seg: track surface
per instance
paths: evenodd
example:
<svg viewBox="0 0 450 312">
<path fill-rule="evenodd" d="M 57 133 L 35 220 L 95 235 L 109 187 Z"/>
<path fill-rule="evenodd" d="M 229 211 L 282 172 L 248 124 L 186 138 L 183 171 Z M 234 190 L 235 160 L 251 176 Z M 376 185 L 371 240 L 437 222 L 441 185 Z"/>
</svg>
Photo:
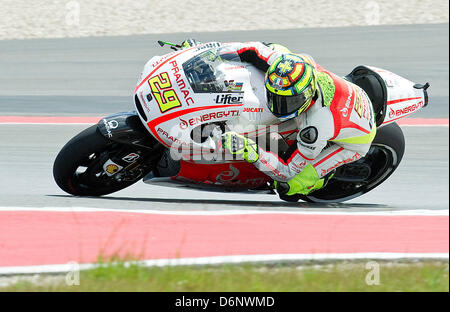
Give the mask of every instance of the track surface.
<svg viewBox="0 0 450 312">
<path fill-rule="evenodd" d="M 0 40 L 0 115 L 102 116 L 120 111 L 133 110 L 131 95 L 143 64 L 153 55 L 168 53 L 169 49 L 159 47 L 156 42 L 162 35 L 69 39 L 23 40 Z M 329 29 L 304 29 L 284 31 L 258 31 L 191 34 L 202 41 L 216 40 L 225 41 L 264 40 L 268 42 L 281 42 L 296 51 L 305 51 L 314 56 L 319 63 L 342 76 L 359 64 L 370 64 L 385 68 L 418 82 L 430 81 L 430 105 L 412 116 L 416 118 L 448 118 L 448 24 L 425 25 L 333 28 Z M 0 182 L 1 206 L 26 206 L 85 205 L 99 207 L 137 207 L 195 209 L 201 206 L 212 210 L 219 204 L 243 206 L 252 208 L 261 206 L 260 199 L 274 201 L 261 207 L 289 207 L 290 205 L 279 201 L 273 196 L 256 197 L 249 195 L 222 195 L 200 192 L 177 192 L 168 200 L 167 189 L 146 186 L 141 183 L 103 199 L 86 199 L 66 197 L 54 184 L 51 174 L 52 162 L 62 145 L 86 126 L 34 125 L 0 125 L 0 164 L 2 175 Z M 337 206 L 342 208 L 383 209 L 418 208 L 442 209 L 448 208 L 448 127 L 413 128 L 409 126 L 405 131 L 407 146 L 404 161 L 394 176 L 377 190 L 347 204 Z M 180 42 L 186 34 L 169 34 L 162 36 L 169 41 Z M 216 202 L 203 202 L 195 199 L 212 199 Z M 158 197 L 165 200 L 155 202 Z"/>
<path fill-rule="evenodd" d="M 168 47 L 160 48 L 156 41 L 160 39 L 175 42 L 183 41 L 188 34 L 166 34 L 138 36 L 71 39 L 19 40 L 0 40 L 0 115 L 30 114 L 39 115 L 103 115 L 133 109 L 132 95 L 138 76 L 144 65 L 152 56 L 165 54 L 171 51 Z M 340 75 L 345 75 L 355 67 L 362 64 L 371 65 L 387 69 L 416 82 L 431 82 L 430 95 L 432 99 L 431 106 L 418 112 L 414 117 L 448 117 L 449 45 L 448 24 L 426 25 L 357 27 L 310 29 L 300 29 L 284 31 L 259 31 L 204 33 L 193 34 L 190 36 L 202 41 L 252 41 L 259 40 L 284 44 L 294 51 L 310 53 L 324 67 Z"/>
<path fill-rule="evenodd" d="M 139 183 L 125 190 L 100 198 L 74 198 L 60 191 L 52 179 L 52 163 L 60 148 L 87 125 L 17 125 L 0 123 L 0 207 L 85 207 L 114 209 L 167 210 L 187 211 L 192 210 L 259 210 L 329 212 L 353 212 L 415 210 L 449 210 L 448 126 L 416 127 L 403 127 L 406 139 L 406 152 L 400 167 L 389 180 L 370 193 L 346 203 L 329 205 L 295 204 L 282 202 L 272 195 L 262 195 L 201 192 L 185 189 L 176 191 L 161 187 L 154 187 Z M 174 34 L 161 36 L 155 35 L 124 37 L 12 41 L 0 41 L 0 115 L 71 116 L 101 116 L 120 111 L 133 110 L 130 95 L 143 64 L 153 55 L 168 52 L 155 45 L 157 39 L 179 42 L 186 36 Z M 343 76 L 358 64 L 368 64 L 388 69 L 417 82 L 430 81 L 430 105 L 413 116 L 423 118 L 448 118 L 448 24 L 437 25 L 393 26 L 231 33 L 200 33 L 191 36 L 201 40 L 236 41 L 261 40 L 283 43 L 297 51 L 306 51 L 327 68 Z M 447 249 L 436 252 L 448 252 L 448 216 L 447 226 L 441 229 L 447 238 L 442 240 Z M 0 245 L 7 236 L 0 230 Z M 38 232 L 46 228 L 33 229 Z"/>
<path fill-rule="evenodd" d="M 183 210 L 208 209 L 298 209 L 298 207 L 318 209 L 358 210 L 425 209 L 448 209 L 448 189 L 449 185 L 448 172 L 448 127 L 404 127 L 407 144 L 407 150 L 401 165 L 390 179 L 373 191 L 346 203 L 328 205 L 294 204 L 282 202 L 275 195 L 261 195 L 226 193 L 216 193 L 185 190 L 172 190 L 167 188 L 150 186 L 140 182 L 126 189 L 102 198 L 76 198 L 67 195 L 57 187 L 52 178 L 52 169 L 53 161 L 62 146 L 73 136 L 87 126 L 84 125 L 0 125 L 0 139 L 2 146 L 0 153 L 0 164 L 2 175 L 0 182 L 0 190 L 1 206 L 24 206 L 31 207 L 62 206 L 110 208 L 175 209 Z"/>
</svg>

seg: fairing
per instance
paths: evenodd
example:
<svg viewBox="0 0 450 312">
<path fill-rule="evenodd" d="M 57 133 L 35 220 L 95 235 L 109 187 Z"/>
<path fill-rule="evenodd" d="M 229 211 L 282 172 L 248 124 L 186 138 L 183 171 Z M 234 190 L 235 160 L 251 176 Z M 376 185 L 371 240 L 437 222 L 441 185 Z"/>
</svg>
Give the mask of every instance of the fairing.
<svg viewBox="0 0 450 312">
<path fill-rule="evenodd" d="M 171 183 L 207 187 L 219 186 L 238 190 L 262 188 L 270 179 L 249 163 L 220 157 L 221 149 L 217 147 L 218 137 L 196 138 L 193 129 L 212 129 L 211 134 L 216 126 L 222 131 L 227 128 L 259 140 L 262 136 L 266 137 L 270 125 L 276 125 L 278 133 L 290 144 L 296 138 L 297 125 L 294 119 L 282 122 L 273 115 L 268 108 L 264 82 L 264 74 L 252 65 L 240 62 L 239 57 L 225 44 L 213 42 L 174 52 L 163 56 L 155 56 L 145 66 L 134 93 L 135 104 L 141 120 L 152 136 L 170 150 L 186 150 L 182 156 L 187 158 L 181 161 L 180 172 L 170 177 L 160 177 L 150 176 L 143 180 L 147 183 Z M 374 67 L 367 67 L 377 72 L 382 78 L 387 88 L 387 111 L 382 125 L 389 123 L 409 115 L 426 105 L 426 92 L 422 89 L 414 88 L 414 83 L 390 72 Z M 209 158 L 204 157 L 204 150 Z"/>
<path fill-rule="evenodd" d="M 253 66 L 240 62 L 238 55 L 229 50 L 226 45 L 215 44 L 213 48 L 211 43 L 175 52 L 161 57 L 154 57 L 146 64 L 135 92 L 136 104 L 142 121 L 153 136 L 168 148 L 177 148 L 181 146 L 192 146 L 199 149 L 206 148 L 211 149 L 212 141 L 200 142 L 192 139 L 192 131 L 201 125 L 226 123 L 227 127 L 232 127 L 242 133 L 250 133 L 250 136 L 257 136 L 259 128 L 279 123 L 278 119 L 268 110 L 264 84 L 264 74 Z M 287 123 L 282 125 L 282 131 L 295 130 L 295 123 Z M 167 106 L 163 101 L 169 102 Z M 169 91 L 169 95 L 164 94 Z"/>
<path fill-rule="evenodd" d="M 420 88 L 420 85 L 391 72 L 383 69 L 371 66 L 367 66 L 379 74 L 385 83 L 387 94 L 387 107 L 385 117 L 382 125 L 384 125 L 397 121 L 397 120 L 408 116 L 416 112 L 423 107 L 427 105 L 428 99 L 426 89 Z"/>
</svg>

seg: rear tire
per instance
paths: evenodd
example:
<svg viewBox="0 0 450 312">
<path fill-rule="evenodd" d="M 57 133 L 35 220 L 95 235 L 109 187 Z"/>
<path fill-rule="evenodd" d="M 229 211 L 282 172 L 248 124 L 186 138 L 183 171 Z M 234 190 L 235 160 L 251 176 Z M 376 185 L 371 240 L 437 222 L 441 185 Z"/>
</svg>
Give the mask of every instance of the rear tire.
<svg viewBox="0 0 450 312">
<path fill-rule="evenodd" d="M 99 196 L 109 194 L 125 188 L 133 184 L 151 170 L 141 166 L 140 171 L 135 173 L 127 178 L 120 181 L 115 178 L 115 176 L 110 177 L 104 172 L 103 167 L 104 162 L 108 160 L 114 151 L 124 147 L 119 144 L 112 142 L 103 136 L 98 130 L 97 125 L 93 125 L 80 133 L 70 140 L 60 151 L 55 160 L 53 168 L 53 174 L 55 181 L 60 188 L 69 194 L 81 196 Z M 79 172 L 80 168 L 85 168 L 85 172 Z"/>
<path fill-rule="evenodd" d="M 405 142 L 403 133 L 400 127 L 396 123 L 392 123 L 377 129 L 377 134 L 367 155 L 356 162 L 347 164 L 337 168 L 335 176 L 329 180 L 328 184 L 322 189 L 313 192 L 309 195 L 301 195 L 301 194 L 289 196 L 285 195 L 279 197 L 286 201 L 293 202 L 301 200 L 313 203 L 334 203 L 347 201 L 369 192 L 389 178 L 399 165 L 403 157 L 405 148 Z M 351 167 L 360 164 L 370 167 L 370 175 L 364 181 L 349 181 L 345 174 Z"/>
</svg>

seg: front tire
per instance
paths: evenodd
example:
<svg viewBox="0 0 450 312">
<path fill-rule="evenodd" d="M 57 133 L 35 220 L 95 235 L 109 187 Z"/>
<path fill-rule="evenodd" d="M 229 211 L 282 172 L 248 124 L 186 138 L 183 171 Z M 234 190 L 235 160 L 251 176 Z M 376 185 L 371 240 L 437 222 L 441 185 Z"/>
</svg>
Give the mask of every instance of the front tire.
<svg viewBox="0 0 450 312">
<path fill-rule="evenodd" d="M 104 137 L 98 130 L 97 125 L 93 125 L 80 133 L 70 140 L 60 151 L 55 160 L 53 168 L 53 175 L 56 183 L 61 189 L 70 194 L 80 196 L 100 196 L 112 193 L 128 187 L 136 182 L 152 169 L 143 164 L 125 172 L 119 172 L 125 177 L 118 180 L 117 175 L 108 176 L 103 169 L 103 164 L 115 154 L 122 152 L 129 147 L 111 141 Z"/>
</svg>

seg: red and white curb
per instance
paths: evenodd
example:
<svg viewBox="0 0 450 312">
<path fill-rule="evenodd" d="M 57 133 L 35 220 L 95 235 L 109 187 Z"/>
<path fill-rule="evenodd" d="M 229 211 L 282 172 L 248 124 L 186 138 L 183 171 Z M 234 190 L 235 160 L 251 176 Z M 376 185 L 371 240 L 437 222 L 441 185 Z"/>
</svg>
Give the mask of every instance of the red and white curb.
<svg viewBox="0 0 450 312">
<path fill-rule="evenodd" d="M 80 269 L 93 268 L 99 255 L 107 257 L 112 255 L 127 256 L 143 260 L 138 263 L 147 266 L 220 264 L 226 263 L 335 260 L 346 259 L 413 259 L 418 258 L 449 259 L 449 221 L 448 210 L 371 211 L 367 212 L 246 210 L 200 211 L 122 210 L 79 207 L 68 208 L 60 207 L 33 208 L 19 207 L 0 207 L 0 274 L 13 274 L 67 272 L 74 266 L 68 262 L 78 262 Z"/>
</svg>

